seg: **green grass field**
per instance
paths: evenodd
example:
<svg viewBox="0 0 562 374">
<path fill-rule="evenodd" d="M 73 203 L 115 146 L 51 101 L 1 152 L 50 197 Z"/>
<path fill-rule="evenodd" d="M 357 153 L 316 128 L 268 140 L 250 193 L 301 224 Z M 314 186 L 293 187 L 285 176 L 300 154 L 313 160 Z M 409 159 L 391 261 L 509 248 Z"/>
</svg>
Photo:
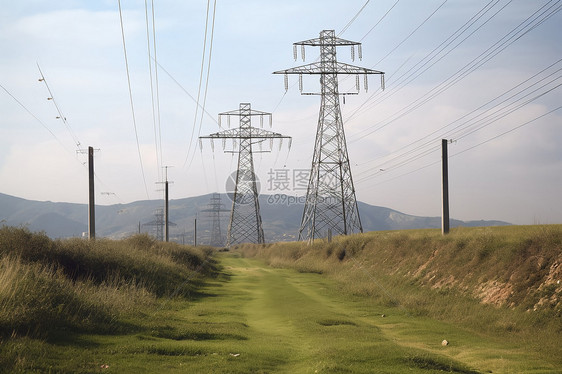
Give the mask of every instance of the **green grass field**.
<svg viewBox="0 0 562 374">
<path fill-rule="evenodd" d="M 40 235 L 3 228 L 0 236 L 0 372 L 119 373 L 185 372 L 192 373 L 434 373 L 554 373 L 562 371 L 560 340 L 560 318 L 554 305 L 530 313 L 523 307 L 483 304 L 458 282 L 444 291 L 420 274 L 413 274 L 422 264 L 428 272 L 439 265 L 430 263 L 423 253 L 434 253 L 436 243 L 456 247 L 461 240 L 466 251 L 479 250 L 473 241 L 486 240 L 490 248 L 485 258 L 502 257 L 498 252 L 513 253 L 500 243 L 507 240 L 518 242 L 509 231 L 491 230 L 493 238 L 478 239 L 479 230 L 467 230 L 444 239 L 430 231 L 375 233 L 307 246 L 300 243 L 289 243 L 266 246 L 246 246 L 230 252 L 210 254 L 209 250 L 157 243 L 146 237 L 136 237 L 120 242 L 101 241 L 94 244 L 52 241 Z M 560 250 L 560 229 L 547 228 L 551 238 L 541 254 L 554 253 L 554 259 L 546 267 L 553 266 Z M 519 235 L 529 248 L 536 246 L 537 234 L 530 228 L 528 233 Z M 68 270 L 79 263 L 87 266 L 81 272 Z M 449 270 L 456 270 L 462 262 L 455 264 L 449 259 Z M 530 303 L 527 296 L 513 294 L 522 302 Z M 481 271 L 487 273 L 484 260 L 480 258 Z M 436 254 L 432 259 L 438 263 L 442 260 Z M 379 262 L 386 262 L 388 266 L 373 266 Z M 100 266 L 106 260 L 113 267 Z M 440 343 L 445 339 L 450 342 L 446 347 Z M 514 256 L 522 256 L 519 246 Z M 467 274 L 465 282 L 470 285 L 471 279 Z M 449 278 L 446 271 L 438 277 Z M 506 274 L 494 270 L 498 277 Z M 402 245 L 404 254 L 397 254 Z"/>
</svg>

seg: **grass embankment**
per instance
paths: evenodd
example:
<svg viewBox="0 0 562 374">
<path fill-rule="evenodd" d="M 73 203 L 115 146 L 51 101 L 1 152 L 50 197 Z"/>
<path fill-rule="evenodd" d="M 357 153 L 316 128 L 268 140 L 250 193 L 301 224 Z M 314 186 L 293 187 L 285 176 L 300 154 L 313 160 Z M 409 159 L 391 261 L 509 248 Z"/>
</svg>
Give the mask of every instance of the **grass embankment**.
<svg viewBox="0 0 562 374">
<path fill-rule="evenodd" d="M 279 243 L 264 246 L 246 245 L 237 248 L 244 256 L 262 259 L 274 267 L 292 268 L 302 272 L 321 273 L 336 281 L 340 290 L 348 294 L 368 297 L 382 305 L 398 307 L 411 316 L 441 320 L 485 336 L 516 343 L 521 349 L 533 351 L 558 367 L 562 367 L 562 349 L 559 342 L 562 331 L 562 225 L 522 226 L 483 228 L 458 228 L 444 238 L 438 230 L 419 230 L 392 232 L 375 232 L 336 238 L 330 243 L 320 240 L 311 245 L 297 242 Z"/>
<path fill-rule="evenodd" d="M 37 368 L 41 371 L 47 369 L 36 364 L 46 359 L 49 343 L 67 344 L 80 334 L 113 334 L 139 330 L 146 311 L 155 309 L 161 301 L 176 298 L 187 298 L 196 296 L 204 278 L 213 273 L 213 265 L 209 261 L 210 249 L 191 248 L 170 243 L 158 243 L 145 235 L 138 235 L 122 241 L 98 240 L 91 242 L 78 239 L 52 241 L 45 234 L 32 233 L 25 229 L 4 227 L 0 231 L 0 371 L 27 371 Z"/>
</svg>

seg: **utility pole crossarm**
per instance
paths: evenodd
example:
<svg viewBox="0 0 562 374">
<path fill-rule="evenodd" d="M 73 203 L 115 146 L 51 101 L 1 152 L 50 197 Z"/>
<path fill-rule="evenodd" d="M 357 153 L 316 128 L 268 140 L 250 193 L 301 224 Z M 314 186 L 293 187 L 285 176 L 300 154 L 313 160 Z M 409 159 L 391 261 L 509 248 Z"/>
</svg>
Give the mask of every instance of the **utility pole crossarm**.
<svg viewBox="0 0 562 374">
<path fill-rule="evenodd" d="M 252 127 L 252 128 L 243 129 L 239 128 L 236 129 L 226 130 L 205 136 L 200 136 L 199 139 L 225 139 L 236 138 L 240 139 L 245 138 L 262 138 L 266 139 L 275 138 L 291 139 L 291 137 L 270 131 L 262 129 Z"/>
<path fill-rule="evenodd" d="M 379 71 L 356 66 L 344 63 L 337 62 L 334 66 L 324 64 L 320 62 L 317 62 L 309 64 L 284 70 L 273 72 L 273 74 L 345 74 L 384 74 L 384 72 Z"/>
<path fill-rule="evenodd" d="M 243 114 L 246 116 L 259 116 L 264 115 L 271 116 L 271 113 L 260 111 L 255 110 L 251 110 L 246 113 Z M 231 115 L 238 116 L 241 114 L 240 109 L 236 110 L 235 110 L 219 113 L 219 116 Z"/>
<path fill-rule="evenodd" d="M 334 37 L 329 40 L 322 38 L 315 38 L 303 41 L 293 43 L 293 45 L 320 46 L 328 45 L 335 46 L 348 46 L 361 45 L 361 43 L 347 40 L 338 37 Z"/>
</svg>

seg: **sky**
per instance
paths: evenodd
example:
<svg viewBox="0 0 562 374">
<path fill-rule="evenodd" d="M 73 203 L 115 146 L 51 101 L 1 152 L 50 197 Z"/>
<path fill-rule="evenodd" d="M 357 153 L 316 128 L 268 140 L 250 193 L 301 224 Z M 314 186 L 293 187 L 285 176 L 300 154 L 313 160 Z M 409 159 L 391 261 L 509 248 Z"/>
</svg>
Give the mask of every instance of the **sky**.
<svg viewBox="0 0 562 374">
<path fill-rule="evenodd" d="M 289 90 L 285 91 L 283 76 L 271 73 L 313 62 L 319 57 L 318 47 L 306 47 L 306 61 L 293 59 L 293 43 L 318 37 L 321 30 L 334 30 L 339 37 L 362 43 L 362 60 L 352 60 L 349 46 L 338 48 L 338 61 L 385 72 L 385 90 L 381 90 L 379 76 L 369 76 L 367 93 L 360 78 L 360 92 L 340 100 L 357 199 L 366 203 L 391 208 L 412 215 L 437 216 L 441 214 L 441 139 L 448 139 L 450 217 L 465 220 L 501 220 L 517 224 L 562 223 L 562 115 L 561 104 L 562 22 L 561 1 L 491 0 L 357 0 L 257 1 L 108 0 L 2 1 L 0 27 L 0 192 L 31 200 L 88 203 L 88 173 L 84 148 L 95 147 L 96 204 L 107 205 L 149 199 L 161 205 L 165 165 L 172 199 L 225 191 L 229 175 L 236 170 L 236 156 L 205 140 L 201 150 L 196 138 L 228 128 L 216 121 L 219 113 L 238 109 L 240 103 L 250 103 L 255 110 L 272 113 L 272 131 L 292 137 L 292 143 L 275 144 L 271 152 L 253 154 L 262 193 L 303 196 L 303 182 L 296 177 L 310 169 L 321 97 L 300 94 L 297 77 L 289 76 Z M 355 77 L 340 76 L 339 92 L 355 92 Z M 317 77 L 303 77 L 304 92 L 320 92 Z"/>
</svg>

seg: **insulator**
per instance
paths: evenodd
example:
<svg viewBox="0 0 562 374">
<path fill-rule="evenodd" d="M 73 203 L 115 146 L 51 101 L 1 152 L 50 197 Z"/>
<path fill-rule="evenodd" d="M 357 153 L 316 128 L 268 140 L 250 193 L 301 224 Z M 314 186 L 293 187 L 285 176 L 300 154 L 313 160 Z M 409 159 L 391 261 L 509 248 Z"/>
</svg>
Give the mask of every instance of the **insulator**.
<svg viewBox="0 0 562 374">
<path fill-rule="evenodd" d="M 221 126 L 221 117 L 222 117 L 219 113 L 218 120 L 218 124 L 220 128 Z"/>
<path fill-rule="evenodd" d="M 305 44 L 301 45 L 301 54 L 303 62 L 305 61 L 305 45 L 303 45 Z"/>
<path fill-rule="evenodd" d="M 227 123 L 229 129 L 231 125 L 230 122 L 230 115 L 227 115 Z"/>
<path fill-rule="evenodd" d="M 269 149 L 272 150 L 273 150 L 273 145 L 274 139 L 272 138 L 270 138 L 270 145 Z"/>
<path fill-rule="evenodd" d="M 263 128 L 263 115 L 260 115 L 260 128 Z"/>
<path fill-rule="evenodd" d="M 359 60 L 362 60 L 362 47 L 360 43 L 358 46 L 358 54 Z"/>
<path fill-rule="evenodd" d="M 226 146 L 226 138 L 223 138 L 222 143 L 223 151 L 225 150 Z"/>
<path fill-rule="evenodd" d="M 210 143 L 212 151 L 213 153 L 214 151 L 214 142 L 212 138 L 210 139 Z"/>
<path fill-rule="evenodd" d="M 290 151 L 292 144 L 292 138 L 290 137 L 288 141 L 288 150 Z"/>
<path fill-rule="evenodd" d="M 283 138 L 280 138 L 279 149 L 280 150 L 281 150 L 283 142 Z"/>
<path fill-rule="evenodd" d="M 269 127 L 272 128 L 272 116 L 270 113 L 269 118 Z"/>
<path fill-rule="evenodd" d="M 385 81 L 384 74 L 381 74 L 381 86 L 382 90 L 385 90 Z"/>
<path fill-rule="evenodd" d="M 345 106 L 346 102 L 346 101 L 345 97 L 347 96 L 343 95 L 343 103 Z"/>
<path fill-rule="evenodd" d="M 262 143 L 260 140 L 259 145 L 259 150 L 262 151 L 263 150 Z"/>
<path fill-rule="evenodd" d="M 295 43 L 293 46 L 293 51 L 294 59 L 296 62 L 297 58 L 297 46 Z"/>
<path fill-rule="evenodd" d="M 299 89 L 301 93 L 303 90 L 303 79 L 302 74 L 299 74 Z"/>
<path fill-rule="evenodd" d="M 233 139 L 233 149 L 236 150 L 238 146 L 237 143 L 236 139 Z"/>
<path fill-rule="evenodd" d="M 360 88 L 359 74 L 357 74 L 356 77 L 356 91 L 359 92 Z"/>
<path fill-rule="evenodd" d="M 202 151 L 203 145 L 201 137 L 199 140 L 199 146 L 201 151 Z"/>
<path fill-rule="evenodd" d="M 352 61 L 355 61 L 355 50 L 354 45 L 351 45 L 351 57 Z"/>
<path fill-rule="evenodd" d="M 368 90 L 368 76 L 366 73 L 364 76 L 364 84 L 365 92 L 369 91 Z"/>
<path fill-rule="evenodd" d="M 289 84 L 288 79 L 288 74 L 285 74 L 284 76 L 284 80 L 285 90 L 287 93 Z"/>
</svg>

